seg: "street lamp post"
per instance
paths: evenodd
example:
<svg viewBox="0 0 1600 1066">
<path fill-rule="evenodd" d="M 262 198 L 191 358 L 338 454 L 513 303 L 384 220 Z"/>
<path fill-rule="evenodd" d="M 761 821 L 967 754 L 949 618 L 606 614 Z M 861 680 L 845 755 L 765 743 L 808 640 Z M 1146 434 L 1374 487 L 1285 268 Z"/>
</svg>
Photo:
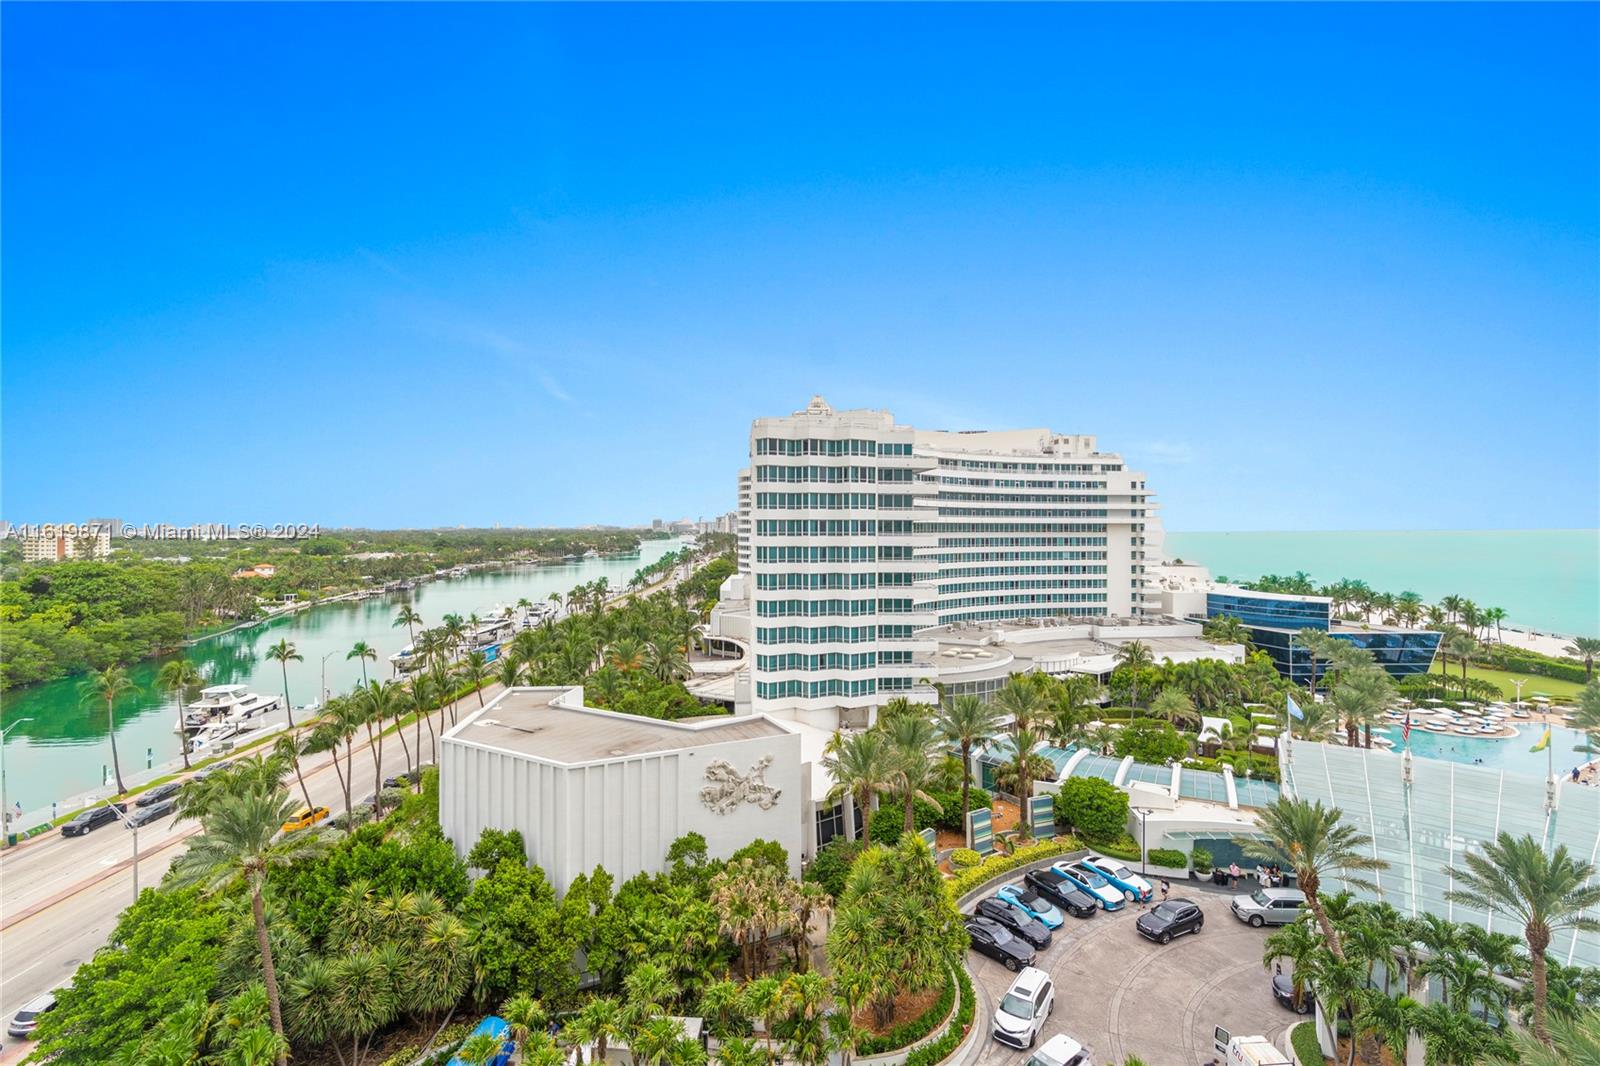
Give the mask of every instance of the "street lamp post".
<svg viewBox="0 0 1600 1066">
<path fill-rule="evenodd" d="M 134 901 L 137 902 L 139 895 L 139 859 L 138 828 L 115 803 L 107 800 L 106 805 L 111 809 L 118 819 L 122 821 L 132 833 L 133 851 L 132 879 Z"/>
<path fill-rule="evenodd" d="M 322 708 L 318 709 L 325 709 L 329 696 L 326 684 L 326 663 L 331 656 L 337 653 L 337 649 L 324 655 L 321 660 L 321 700 Z"/>
<path fill-rule="evenodd" d="M 24 717 L 14 722 L 8 727 L 0 731 L 0 812 L 4 813 L 0 820 L 0 851 L 9 846 L 10 831 L 7 824 L 11 819 L 11 812 L 6 800 L 5 787 L 4 754 L 4 741 L 9 732 L 22 724 L 34 720 L 30 717 Z"/>
</svg>

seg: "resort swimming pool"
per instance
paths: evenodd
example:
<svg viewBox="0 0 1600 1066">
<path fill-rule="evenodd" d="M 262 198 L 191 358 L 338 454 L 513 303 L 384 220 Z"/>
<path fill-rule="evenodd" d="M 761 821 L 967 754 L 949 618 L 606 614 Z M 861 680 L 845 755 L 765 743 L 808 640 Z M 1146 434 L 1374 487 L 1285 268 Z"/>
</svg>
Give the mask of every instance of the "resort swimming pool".
<svg viewBox="0 0 1600 1066">
<path fill-rule="evenodd" d="M 1528 751 L 1543 735 L 1543 726 L 1518 720 L 1514 724 L 1520 735 L 1507 739 L 1492 739 L 1433 733 L 1414 725 L 1411 732 L 1410 749 L 1417 756 L 1484 766 L 1541 777 L 1545 774 L 1549 757 L 1544 750 L 1536 753 Z M 1570 728 L 1555 725 L 1552 729 L 1551 751 L 1556 772 L 1565 774 L 1589 758 L 1572 750 L 1583 742 L 1583 734 Z M 1373 731 L 1393 739 L 1396 753 L 1402 750 L 1401 731 L 1397 726 Z"/>
</svg>

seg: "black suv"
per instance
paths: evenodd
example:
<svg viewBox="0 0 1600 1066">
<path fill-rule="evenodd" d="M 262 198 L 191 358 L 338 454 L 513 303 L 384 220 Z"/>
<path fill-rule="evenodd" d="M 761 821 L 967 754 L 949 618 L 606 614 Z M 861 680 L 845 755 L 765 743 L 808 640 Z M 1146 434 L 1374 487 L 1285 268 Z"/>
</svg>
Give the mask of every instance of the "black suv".
<svg viewBox="0 0 1600 1066">
<path fill-rule="evenodd" d="M 997 922 L 983 917 L 974 917 L 967 920 L 965 924 L 972 949 L 1003 963 L 1008 970 L 1015 972 L 1034 963 L 1036 956 L 1034 949 Z"/>
<path fill-rule="evenodd" d="M 1027 872 L 1024 876 L 1024 882 L 1042 897 L 1077 918 L 1093 918 L 1100 909 L 1096 899 L 1075 886 L 1053 870 L 1047 868 Z"/>
<path fill-rule="evenodd" d="M 62 826 L 62 836 L 80 836 L 86 834 L 94 829 L 117 820 L 117 814 L 108 806 L 98 806 L 84 811 Z M 118 811 L 126 813 L 126 804 L 119 803 L 115 805 Z"/>
<path fill-rule="evenodd" d="M 976 915 L 998 923 L 1036 948 L 1040 949 L 1047 948 L 1052 942 L 1051 932 L 1043 923 L 1029 916 L 1020 908 L 996 897 L 990 897 L 979 902 L 975 908 Z"/>
<path fill-rule="evenodd" d="M 1204 923 L 1204 915 L 1198 905 L 1186 898 L 1175 898 L 1160 903 L 1139 917 L 1136 922 L 1137 931 L 1147 938 L 1166 945 L 1176 936 L 1200 931 Z"/>
</svg>

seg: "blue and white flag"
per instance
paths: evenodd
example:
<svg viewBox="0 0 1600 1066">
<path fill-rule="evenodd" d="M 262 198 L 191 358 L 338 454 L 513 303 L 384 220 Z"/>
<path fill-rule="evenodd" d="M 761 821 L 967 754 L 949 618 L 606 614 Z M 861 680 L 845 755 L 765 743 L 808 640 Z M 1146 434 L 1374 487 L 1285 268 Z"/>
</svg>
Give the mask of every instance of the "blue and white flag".
<svg viewBox="0 0 1600 1066">
<path fill-rule="evenodd" d="M 1292 697 L 1286 694 L 1287 708 L 1288 714 L 1293 718 L 1299 720 L 1304 720 L 1305 716 L 1295 702 Z"/>
</svg>

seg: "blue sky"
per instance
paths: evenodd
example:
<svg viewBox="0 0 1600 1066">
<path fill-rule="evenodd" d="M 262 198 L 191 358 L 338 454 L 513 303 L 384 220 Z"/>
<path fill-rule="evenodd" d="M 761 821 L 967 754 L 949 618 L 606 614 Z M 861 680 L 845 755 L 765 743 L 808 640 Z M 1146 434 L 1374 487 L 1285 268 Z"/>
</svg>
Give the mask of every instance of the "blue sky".
<svg viewBox="0 0 1600 1066">
<path fill-rule="evenodd" d="M 1148 471 L 1172 529 L 1532 528 L 1600 525 L 1600 88 L 1596 5 L 953 6 L 5 5 L 3 9 L 1 514 L 12 520 L 273 521 L 369 525 L 626 523 L 729 509 L 752 416 L 790 412 L 819 392 L 837 406 L 889 407 L 903 420 L 940 429 L 1037 425 L 1092 434 Z"/>
</svg>

